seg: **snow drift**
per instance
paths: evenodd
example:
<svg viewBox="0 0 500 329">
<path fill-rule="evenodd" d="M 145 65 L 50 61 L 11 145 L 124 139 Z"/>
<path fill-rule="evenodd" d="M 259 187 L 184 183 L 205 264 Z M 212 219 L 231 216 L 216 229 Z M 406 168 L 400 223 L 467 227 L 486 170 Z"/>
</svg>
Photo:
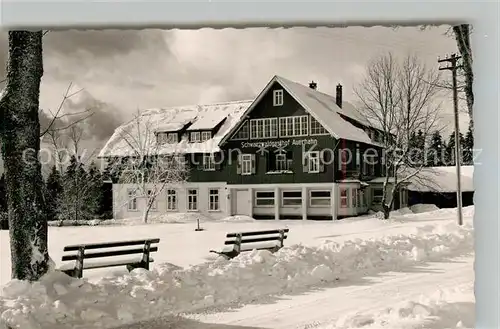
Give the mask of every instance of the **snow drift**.
<svg viewBox="0 0 500 329">
<path fill-rule="evenodd" d="M 216 260 L 184 269 L 171 264 L 160 264 L 151 271 L 138 269 L 126 275 L 107 277 L 93 284 L 83 279 L 74 279 L 56 271 L 48 274 L 40 281 L 32 284 L 14 279 L 4 286 L 0 300 L 1 328 L 21 328 L 25 329 L 46 328 L 103 328 L 165 315 L 193 311 L 230 303 L 250 301 L 263 296 L 281 294 L 350 276 L 389 270 L 423 261 L 468 253 L 473 250 L 473 229 L 469 224 L 459 227 L 454 224 L 443 226 L 427 226 L 417 229 L 413 234 L 390 236 L 377 239 L 348 241 L 341 243 L 328 241 L 317 247 L 308 247 L 301 245 L 286 247 L 274 254 L 266 251 L 247 252 L 232 260 L 227 260 L 221 257 Z"/>
</svg>

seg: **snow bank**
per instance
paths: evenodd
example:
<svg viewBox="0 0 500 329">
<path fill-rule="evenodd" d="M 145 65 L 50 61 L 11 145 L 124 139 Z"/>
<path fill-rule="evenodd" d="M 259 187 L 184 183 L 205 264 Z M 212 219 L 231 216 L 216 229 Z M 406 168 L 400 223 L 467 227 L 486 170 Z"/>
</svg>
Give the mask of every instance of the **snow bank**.
<svg viewBox="0 0 500 329">
<path fill-rule="evenodd" d="M 435 211 L 440 209 L 435 205 L 433 204 L 416 204 L 412 206 L 411 205 L 410 209 L 412 212 L 417 214 L 426 212 L 430 212 Z"/>
<path fill-rule="evenodd" d="M 383 311 L 372 314 L 366 313 L 357 313 L 347 314 L 337 320 L 335 324 L 318 327 L 318 329 L 379 328 L 392 328 L 397 329 L 406 327 L 435 329 L 450 328 L 468 328 L 472 329 L 475 321 L 475 311 L 473 289 L 473 283 L 448 290 L 439 290 L 431 296 L 422 295 L 418 300 L 402 302 L 395 306 L 387 308 Z"/>
<path fill-rule="evenodd" d="M 241 222 L 239 223 L 248 222 L 254 222 L 255 220 L 255 219 L 249 216 L 239 215 L 235 216 L 231 216 L 221 219 L 221 221 L 228 222 Z"/>
<path fill-rule="evenodd" d="M 59 272 L 50 273 L 40 281 L 32 284 L 14 279 L 5 286 L 0 300 L 1 328 L 81 328 L 115 326 L 158 316 L 192 311 L 237 302 L 243 302 L 269 295 L 275 295 L 360 274 L 394 269 L 422 261 L 471 252 L 473 248 L 473 231 L 470 225 L 458 226 L 451 224 L 444 227 L 427 226 L 416 230 L 413 234 L 390 236 L 377 239 L 348 241 L 341 243 L 328 241 L 318 247 L 308 247 L 301 245 L 286 247 L 274 254 L 267 251 L 255 251 L 244 253 L 231 261 L 221 257 L 216 260 L 184 269 L 171 264 L 160 264 L 151 271 L 137 269 L 125 275 L 104 278 L 94 284 L 82 279 L 72 279 Z"/>
<path fill-rule="evenodd" d="M 136 218 L 101 220 L 97 219 L 93 220 L 76 220 L 54 221 L 49 221 L 48 226 L 93 226 L 116 225 L 123 225 L 127 226 L 138 225 L 143 225 L 144 223 L 141 217 L 134 217 Z M 179 223 L 191 223 L 199 221 L 201 222 L 215 221 L 211 218 L 198 213 L 172 213 L 170 214 L 162 214 L 160 215 L 150 214 L 147 224 Z"/>
</svg>

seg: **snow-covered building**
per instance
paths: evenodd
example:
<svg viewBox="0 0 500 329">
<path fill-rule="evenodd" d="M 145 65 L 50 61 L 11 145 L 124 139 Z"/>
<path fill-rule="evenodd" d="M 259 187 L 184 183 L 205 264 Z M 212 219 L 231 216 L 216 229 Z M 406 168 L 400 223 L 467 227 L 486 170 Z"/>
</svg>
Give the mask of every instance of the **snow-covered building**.
<svg viewBox="0 0 500 329">
<path fill-rule="evenodd" d="M 158 212 L 181 212 L 196 211 L 215 218 L 237 215 L 247 215 L 255 218 L 292 219 L 333 219 L 366 213 L 371 205 L 381 201 L 376 192 L 382 186 L 372 179 L 382 176 L 382 166 L 379 159 L 382 155 L 382 147 L 378 142 L 382 137 L 382 132 L 364 119 L 350 103 L 343 100 L 341 84 L 337 86 L 335 97 L 319 91 L 315 82 L 306 86 L 275 75 L 254 100 L 147 110 L 142 112 L 139 121 L 155 122 L 155 129 L 140 129 L 144 140 L 150 140 L 158 155 L 182 155 L 190 166 L 189 180 L 181 186 L 169 186 L 157 199 L 154 210 Z M 127 194 L 127 189 L 121 184 L 115 183 L 113 189 L 115 218 L 135 217 L 143 205 L 140 196 Z M 125 131 L 137 123 L 132 121 L 119 127 L 101 151 L 99 157 L 108 159 L 126 157 L 132 154 L 128 144 L 121 137 Z"/>
</svg>

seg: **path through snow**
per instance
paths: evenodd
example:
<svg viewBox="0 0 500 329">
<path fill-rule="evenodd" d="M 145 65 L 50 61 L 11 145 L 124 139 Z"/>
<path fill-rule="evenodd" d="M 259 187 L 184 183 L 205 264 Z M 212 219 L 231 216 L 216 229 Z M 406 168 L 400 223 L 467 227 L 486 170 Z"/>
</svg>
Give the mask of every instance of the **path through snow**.
<svg viewBox="0 0 500 329">
<path fill-rule="evenodd" d="M 387 308 L 409 300 L 417 300 L 423 295 L 429 296 L 440 290 L 448 290 L 469 285 L 474 281 L 473 262 L 473 256 L 439 262 L 427 263 L 423 265 L 403 269 L 399 272 L 390 272 L 357 280 L 339 283 L 339 286 L 295 296 L 281 296 L 273 302 L 256 305 L 248 305 L 222 313 L 210 314 L 192 314 L 187 317 L 207 324 L 207 328 L 213 328 L 209 325 L 219 324 L 219 328 L 226 328 L 287 329 L 338 328 L 342 328 L 343 317 L 351 317 L 356 313 L 361 314 L 361 318 L 366 319 L 364 325 L 369 325 L 372 320 L 370 316 L 382 311 Z M 120 328 L 127 329 L 167 329 L 169 321 L 164 319 L 157 319 Z M 460 319 L 446 319 L 450 326 L 454 326 Z M 426 325 L 422 328 L 431 328 Z"/>
</svg>

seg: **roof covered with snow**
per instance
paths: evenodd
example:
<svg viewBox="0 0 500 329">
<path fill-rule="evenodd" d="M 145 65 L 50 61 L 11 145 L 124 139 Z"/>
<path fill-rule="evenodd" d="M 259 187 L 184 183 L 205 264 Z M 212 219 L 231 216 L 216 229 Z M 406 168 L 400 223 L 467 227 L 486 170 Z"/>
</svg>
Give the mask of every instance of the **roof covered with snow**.
<svg viewBox="0 0 500 329">
<path fill-rule="evenodd" d="M 160 154 L 205 153 L 211 153 L 219 151 L 219 143 L 229 130 L 239 122 L 242 114 L 253 101 L 237 101 L 205 105 L 182 106 L 160 109 L 152 109 L 144 111 L 136 118 L 117 128 L 114 133 L 100 152 L 99 157 L 112 157 L 135 156 L 138 150 L 145 155 Z M 211 129 L 221 121 L 213 120 L 203 120 L 213 113 L 217 113 L 216 117 L 226 119 L 220 128 L 209 141 L 197 143 L 189 143 L 186 135 L 177 143 L 160 145 L 156 143 L 155 133 L 162 131 L 174 131 L 179 129 L 187 123 L 194 122 L 192 126 L 198 122 L 197 129 Z"/>
<path fill-rule="evenodd" d="M 261 98 L 275 81 L 279 82 L 288 93 L 312 116 L 335 138 L 340 138 L 368 144 L 377 145 L 364 130 L 356 127 L 342 118 L 343 115 L 357 121 L 366 126 L 371 126 L 369 122 L 363 118 L 351 104 L 344 101 L 341 108 L 337 105 L 334 97 L 276 75 L 255 100 L 249 100 L 203 105 L 194 105 L 145 110 L 140 115 L 138 120 L 133 120 L 117 128 L 112 136 L 100 152 L 99 157 L 118 157 L 135 155 L 134 149 L 140 148 L 146 154 L 199 153 L 211 153 L 219 151 L 220 144 L 234 132 L 243 117 L 259 102 Z M 210 140 L 199 143 L 189 143 L 185 135 L 178 143 L 157 145 L 154 134 L 160 132 L 172 132 L 180 130 L 188 124 L 187 131 L 202 130 L 210 130 L 222 123 L 221 127 Z M 131 138 L 137 145 L 132 146 L 130 142 Z"/>
<path fill-rule="evenodd" d="M 457 191 L 457 185 L 456 166 L 449 166 L 447 167 L 434 167 L 424 168 L 419 174 L 417 178 L 409 180 L 412 182 L 407 186 L 408 190 L 420 192 L 429 192 L 452 193 Z M 470 192 L 474 191 L 473 180 L 473 176 L 474 166 L 461 166 L 461 188 L 463 192 Z"/>
</svg>

